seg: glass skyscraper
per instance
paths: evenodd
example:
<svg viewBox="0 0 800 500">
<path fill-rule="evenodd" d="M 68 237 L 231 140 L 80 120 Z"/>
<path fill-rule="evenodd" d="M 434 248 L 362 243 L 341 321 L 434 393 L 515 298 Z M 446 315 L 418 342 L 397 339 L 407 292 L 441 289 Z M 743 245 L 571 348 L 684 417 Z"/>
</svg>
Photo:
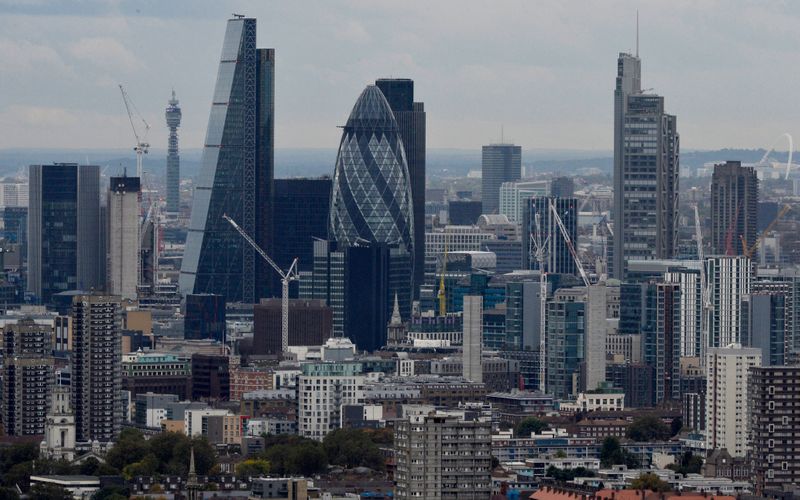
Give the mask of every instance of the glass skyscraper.
<svg viewBox="0 0 800 500">
<path fill-rule="evenodd" d="M 274 49 L 256 49 L 256 20 L 251 18 L 236 18 L 228 21 L 205 141 L 200 174 L 197 179 L 190 223 L 180 277 L 181 293 L 211 293 L 223 295 L 228 302 L 238 301 L 252 303 L 269 294 L 271 281 L 266 274 L 272 272 L 256 253 L 222 217 L 226 214 L 236 221 L 268 254 L 271 250 L 273 178 L 274 170 Z"/>
<path fill-rule="evenodd" d="M 521 147 L 510 144 L 492 144 L 482 147 L 482 206 L 484 214 L 498 214 L 500 207 L 500 189 L 503 182 L 518 181 L 521 177 Z"/>
</svg>

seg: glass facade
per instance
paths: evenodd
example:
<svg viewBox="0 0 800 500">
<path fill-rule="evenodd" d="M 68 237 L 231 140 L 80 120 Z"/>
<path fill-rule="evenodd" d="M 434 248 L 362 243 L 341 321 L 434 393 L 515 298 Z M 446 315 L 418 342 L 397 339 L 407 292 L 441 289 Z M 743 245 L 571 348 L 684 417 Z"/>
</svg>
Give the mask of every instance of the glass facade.
<svg viewBox="0 0 800 500">
<path fill-rule="evenodd" d="M 180 278 L 181 293 L 212 293 L 225 296 L 228 302 L 253 302 L 269 293 L 271 280 L 266 278 L 267 269 L 255 252 L 222 217 L 226 214 L 238 223 L 266 252 L 270 253 L 272 228 L 271 205 L 273 186 L 274 49 L 256 49 L 256 19 L 238 18 L 228 21 L 209 120 L 200 173 L 196 182 L 192 212 Z"/>
<path fill-rule="evenodd" d="M 529 269 L 538 269 L 539 265 L 534 255 L 535 250 L 530 243 L 530 235 L 539 234 L 541 241 L 546 241 L 546 269 L 547 273 L 568 274 L 573 275 L 577 273 L 577 267 L 564 238 L 549 206 L 551 200 L 574 245 L 577 245 L 578 204 L 576 198 L 535 197 L 527 200 L 523 211 L 523 228 L 526 233 L 522 239 L 525 258 L 528 259 Z M 539 223 L 541 227 L 537 227 L 536 214 L 539 214 Z"/>
</svg>

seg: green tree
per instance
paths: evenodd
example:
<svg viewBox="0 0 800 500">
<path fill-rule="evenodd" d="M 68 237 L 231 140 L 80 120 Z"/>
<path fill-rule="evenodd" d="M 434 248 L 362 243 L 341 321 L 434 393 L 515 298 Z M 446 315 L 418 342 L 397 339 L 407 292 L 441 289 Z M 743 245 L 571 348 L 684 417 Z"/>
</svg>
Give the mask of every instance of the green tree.
<svg viewBox="0 0 800 500">
<path fill-rule="evenodd" d="M 64 488 L 56 485 L 48 484 L 36 484 L 29 490 L 27 499 L 32 500 L 73 500 L 72 494 Z"/>
<path fill-rule="evenodd" d="M 535 417 L 528 417 L 518 423 L 515 429 L 515 435 L 518 437 L 530 437 L 531 433 L 535 433 L 538 434 L 545 430 L 549 430 L 549 425 L 540 419 Z"/>
<path fill-rule="evenodd" d="M 348 468 L 352 468 L 361 466 L 382 469 L 384 465 L 384 460 L 380 450 L 365 431 L 360 429 L 337 429 L 327 435 L 323 440 L 323 448 L 330 464 L 338 465 Z"/>
<path fill-rule="evenodd" d="M 600 455 L 601 465 L 604 467 L 610 467 L 614 465 L 625 465 L 629 468 L 635 468 L 639 466 L 639 461 L 636 456 L 621 447 L 619 440 L 615 437 L 606 437 L 601 446 Z"/>
<path fill-rule="evenodd" d="M 702 457 L 694 454 L 690 451 L 686 451 L 675 464 L 668 464 L 667 468 L 671 469 L 680 474 L 686 475 L 691 473 L 696 474 L 701 472 L 703 461 Z"/>
<path fill-rule="evenodd" d="M 3 487 L 0 490 L 0 500 L 19 500 L 19 495 L 15 489 Z"/>
<path fill-rule="evenodd" d="M 124 467 L 122 472 L 124 477 L 129 480 L 134 477 L 139 476 L 151 476 L 155 475 L 158 469 L 159 465 L 158 459 L 152 454 L 148 453 L 142 460 L 130 464 Z"/>
<path fill-rule="evenodd" d="M 579 467 L 572 469 L 561 469 L 551 465 L 546 472 L 546 477 L 550 477 L 560 482 L 566 482 L 574 480 L 577 477 L 594 477 L 595 473 L 592 471 L 583 467 Z"/>
<path fill-rule="evenodd" d="M 249 459 L 239 463 L 236 467 L 236 473 L 237 477 L 243 480 L 253 477 L 260 477 L 270 473 L 270 464 L 267 460 L 261 459 Z"/>
<path fill-rule="evenodd" d="M 106 462 L 111 466 L 118 470 L 122 470 L 129 465 L 141 461 L 149 452 L 149 443 L 144 439 L 144 435 L 139 430 L 131 428 L 124 428 L 119 437 L 114 445 L 108 452 L 106 456 Z"/>
<path fill-rule="evenodd" d="M 117 486 L 108 486 L 98 490 L 92 497 L 92 500 L 127 500 L 130 496 L 130 491 L 127 487 Z"/>
<path fill-rule="evenodd" d="M 646 416 L 635 419 L 630 425 L 627 430 L 627 437 L 637 442 L 656 441 L 662 441 L 667 440 L 672 436 L 670 428 L 659 418 L 652 416 Z"/>
<path fill-rule="evenodd" d="M 667 492 L 671 491 L 670 484 L 660 479 L 658 475 L 651 473 L 644 473 L 631 482 L 630 489 L 641 490 L 648 490 L 659 493 Z"/>
</svg>

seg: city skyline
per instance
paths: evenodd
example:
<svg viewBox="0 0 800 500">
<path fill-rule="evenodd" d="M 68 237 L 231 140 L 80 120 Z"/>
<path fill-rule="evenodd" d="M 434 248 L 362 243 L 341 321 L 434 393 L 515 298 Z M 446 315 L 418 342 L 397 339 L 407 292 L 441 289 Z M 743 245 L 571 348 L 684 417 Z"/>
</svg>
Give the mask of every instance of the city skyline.
<svg viewBox="0 0 800 500">
<path fill-rule="evenodd" d="M 345 97 L 376 77 L 405 76 L 416 80 L 418 98 L 428 103 L 429 148 L 473 148 L 498 140 L 502 124 L 507 139 L 528 148 L 610 149 L 613 141 L 607 124 L 614 112 L 608 94 L 613 76 L 613 59 L 618 52 L 635 50 L 635 3 L 620 2 L 614 7 L 509 3 L 496 10 L 474 4 L 459 19 L 446 19 L 454 6 L 446 1 L 425 9 L 351 3 L 317 4 L 315 9 L 278 4 L 273 6 L 235 2 L 217 3 L 140 3 L 129 5 L 89 1 L 78 6 L 54 1 L 46 4 L 1 4 L 0 60 L 7 70 L 0 105 L 0 126 L 6 147 L 129 147 L 132 137 L 115 84 L 124 83 L 139 108 L 154 126 L 149 139 L 155 148 L 166 148 L 166 126 L 162 123 L 163 101 L 173 86 L 180 97 L 185 116 L 181 136 L 184 148 L 200 148 L 213 86 L 205 75 L 216 66 L 214 42 L 222 36 L 219 20 L 238 12 L 264 20 L 258 45 L 275 47 L 279 53 L 276 86 L 276 147 L 333 147 L 348 109 Z M 682 116 L 683 148 L 768 147 L 782 132 L 796 132 L 790 111 L 782 103 L 798 83 L 792 74 L 783 78 L 762 78 L 794 60 L 792 19 L 800 16 L 800 7 L 773 3 L 761 8 L 739 4 L 726 9 L 714 5 L 672 4 L 646 5 L 640 12 L 640 52 L 645 61 L 643 86 L 670 97 L 670 112 Z M 506 25 L 501 35 L 486 41 L 473 33 L 482 25 Z M 35 76 L 45 64 L 51 74 L 46 80 Z M 462 114 L 468 101 L 469 117 Z"/>
</svg>

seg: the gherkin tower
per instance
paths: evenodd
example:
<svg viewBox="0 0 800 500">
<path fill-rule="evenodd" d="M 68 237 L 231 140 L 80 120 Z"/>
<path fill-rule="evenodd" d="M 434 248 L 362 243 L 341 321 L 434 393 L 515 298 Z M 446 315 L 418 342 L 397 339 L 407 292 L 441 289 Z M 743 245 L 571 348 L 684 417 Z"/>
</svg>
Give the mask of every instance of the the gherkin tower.
<svg viewBox="0 0 800 500">
<path fill-rule="evenodd" d="M 369 84 L 361 94 L 354 106 L 344 128 L 335 167 L 330 215 L 330 238 L 342 246 L 359 246 L 371 244 L 383 244 L 396 245 L 413 255 L 413 208 L 407 163 L 398 125 L 387 101 L 378 87 Z"/>
</svg>

